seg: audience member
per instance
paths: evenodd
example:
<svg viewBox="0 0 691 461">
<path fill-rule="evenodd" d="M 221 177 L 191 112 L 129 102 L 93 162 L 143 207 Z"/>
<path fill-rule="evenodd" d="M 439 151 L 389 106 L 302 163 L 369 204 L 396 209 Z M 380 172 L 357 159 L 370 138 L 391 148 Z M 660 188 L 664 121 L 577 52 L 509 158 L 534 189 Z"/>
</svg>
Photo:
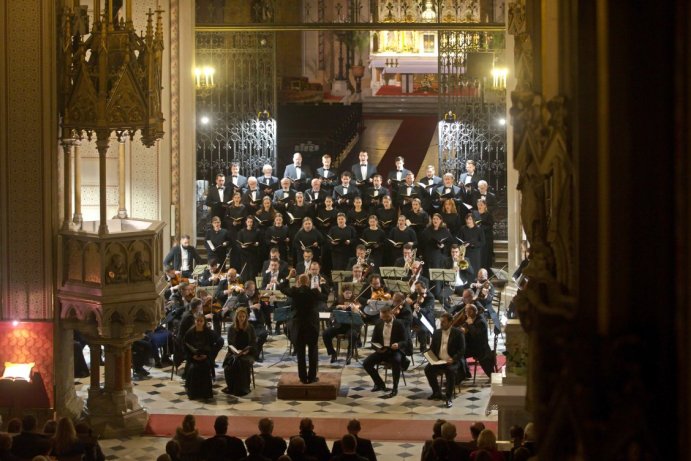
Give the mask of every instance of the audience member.
<svg viewBox="0 0 691 461">
<path fill-rule="evenodd" d="M 464 446 L 455 441 L 457 434 L 456 426 L 448 421 L 441 425 L 441 438 L 447 441 L 449 458 L 455 460 L 465 460 L 469 459 L 470 451 Z"/>
<path fill-rule="evenodd" d="M 471 451 L 477 449 L 477 439 L 481 431 L 485 429 L 484 423 L 480 422 L 475 422 L 469 428 L 471 436 L 471 441 L 461 442 L 462 445 Z"/>
<path fill-rule="evenodd" d="M 84 461 L 104 461 L 105 457 L 101 448 L 98 442 L 98 438 L 93 433 L 89 425 L 83 422 L 81 422 L 75 425 L 77 436 L 83 445 L 85 450 Z"/>
<path fill-rule="evenodd" d="M 529 450 L 531 456 L 537 455 L 537 450 L 535 440 L 535 430 L 532 422 L 526 425 L 524 429 L 524 435 L 523 442 L 522 446 Z"/>
<path fill-rule="evenodd" d="M 44 435 L 49 436 L 51 436 L 55 434 L 57 427 L 57 421 L 53 420 L 47 420 L 44 424 L 43 429 L 42 431 Z"/>
<path fill-rule="evenodd" d="M 449 447 L 447 442 L 441 437 L 439 437 L 432 442 L 432 447 L 430 451 L 429 461 L 451 461 L 449 454 Z"/>
<path fill-rule="evenodd" d="M 518 448 L 513 452 L 511 460 L 514 461 L 528 461 L 531 456 L 532 456 L 530 450 L 527 448 L 523 446 Z"/>
<path fill-rule="evenodd" d="M 182 461 L 195 461 L 200 458 L 201 449 L 201 445 L 204 440 L 199 434 L 196 428 L 196 421 L 194 416 L 189 414 L 184 417 L 181 427 L 177 428 L 173 440 L 177 441 L 180 447 L 179 454 L 179 459 Z"/>
<path fill-rule="evenodd" d="M 268 418 L 262 418 L 258 423 L 258 428 L 260 432 L 259 436 L 263 441 L 263 450 L 262 455 L 268 458 L 272 461 L 276 461 L 280 456 L 284 454 L 287 448 L 287 444 L 285 440 L 279 437 L 273 435 L 274 424 L 272 419 Z"/>
<path fill-rule="evenodd" d="M 13 418 L 8 421 L 7 430 L 8 434 L 19 434 L 22 430 L 22 423 L 20 419 L 18 418 Z"/>
<path fill-rule="evenodd" d="M 345 434 L 340 441 L 340 445 L 342 448 L 342 452 L 340 455 L 336 455 L 332 457 L 332 461 L 366 461 L 369 459 L 360 455 L 356 452 L 358 446 L 358 442 L 355 436 L 351 434 Z"/>
<path fill-rule="evenodd" d="M 474 452 L 474 460 L 477 461 L 492 461 L 492 456 L 489 451 L 483 449 L 479 449 Z"/>
<path fill-rule="evenodd" d="M 81 459 L 85 453 L 84 445 L 80 441 L 77 436 L 75 428 L 72 420 L 66 417 L 62 417 L 58 421 L 55 433 L 52 439 L 52 443 L 51 456 L 59 460 L 66 459 Z"/>
<path fill-rule="evenodd" d="M 497 450 L 496 435 L 489 429 L 484 429 L 479 435 L 477 439 L 477 449 L 470 454 L 470 459 L 474 461 L 477 455 L 480 450 L 485 450 L 489 453 L 491 461 L 505 461 L 505 458 L 502 452 Z"/>
<path fill-rule="evenodd" d="M 0 461 L 19 461 L 19 458 L 13 454 L 11 450 L 12 444 L 12 435 L 4 433 L 0 433 Z"/>
<path fill-rule="evenodd" d="M 27 415 L 22 418 L 21 425 L 22 429 L 20 433 L 14 436 L 12 444 L 12 453 L 19 458 L 27 459 L 31 459 L 35 456 L 40 455 L 47 455 L 51 448 L 51 443 L 49 438 L 42 434 L 36 432 L 37 421 L 35 416 L 31 415 Z"/>
<path fill-rule="evenodd" d="M 172 461 L 171 457 L 167 454 L 162 454 L 157 457 L 157 461 Z"/>
<path fill-rule="evenodd" d="M 236 437 L 227 435 L 228 425 L 228 416 L 218 416 L 214 422 L 215 435 L 205 440 L 201 445 L 202 457 L 207 461 L 215 461 L 238 460 L 248 455 L 242 440 Z"/>
<path fill-rule="evenodd" d="M 362 457 L 371 461 L 377 461 L 377 459 L 371 440 L 358 437 L 361 430 L 361 422 L 357 419 L 353 419 L 348 422 L 347 428 L 348 434 L 353 436 L 356 441 L 356 453 Z M 342 440 L 336 440 L 333 445 L 331 454 L 335 456 L 345 452 L 341 445 L 342 445 Z"/>
<path fill-rule="evenodd" d="M 252 435 L 246 439 L 245 444 L 247 449 L 248 455 L 241 460 L 244 461 L 269 461 L 269 459 L 262 454 L 265 448 L 264 441 L 261 436 L 257 435 Z"/>
<path fill-rule="evenodd" d="M 433 441 L 441 436 L 441 427 L 447 421 L 443 419 L 437 419 L 433 425 L 433 429 L 432 438 L 425 441 L 422 449 L 421 456 L 421 461 L 425 461 L 431 450 Z"/>
<path fill-rule="evenodd" d="M 180 461 L 180 445 L 177 440 L 172 439 L 167 442 L 165 447 L 166 453 L 171 459 L 171 461 Z"/>
<path fill-rule="evenodd" d="M 314 427 L 312 419 L 308 418 L 303 418 L 300 423 L 300 432 L 299 436 L 304 440 L 306 448 L 305 454 L 315 457 L 319 461 L 327 461 L 330 457 L 330 453 L 324 437 L 317 435 L 314 431 Z"/>
<path fill-rule="evenodd" d="M 307 447 L 303 438 L 299 436 L 293 436 L 288 444 L 287 455 L 290 457 L 291 461 L 317 461 L 317 458 L 311 455 L 308 455 L 306 452 Z"/>
</svg>

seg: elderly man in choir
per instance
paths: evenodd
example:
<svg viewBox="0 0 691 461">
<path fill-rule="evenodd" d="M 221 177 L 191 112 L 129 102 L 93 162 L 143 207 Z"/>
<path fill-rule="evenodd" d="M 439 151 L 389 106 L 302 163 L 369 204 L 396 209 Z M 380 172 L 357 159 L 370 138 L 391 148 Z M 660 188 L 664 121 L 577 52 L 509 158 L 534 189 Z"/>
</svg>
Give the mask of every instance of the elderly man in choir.
<svg viewBox="0 0 691 461">
<path fill-rule="evenodd" d="M 432 335 L 429 362 L 424 369 L 428 382 L 432 390 L 429 400 L 440 400 L 444 398 L 446 407 L 450 408 L 452 405 L 453 390 L 456 382 L 456 374 L 460 366 L 462 366 L 465 353 L 465 339 L 460 330 L 452 327 L 452 316 L 447 313 L 443 313 L 440 319 L 440 328 Z M 440 373 L 445 374 L 446 386 L 444 397 L 442 397 L 440 386 L 437 378 Z"/>
</svg>

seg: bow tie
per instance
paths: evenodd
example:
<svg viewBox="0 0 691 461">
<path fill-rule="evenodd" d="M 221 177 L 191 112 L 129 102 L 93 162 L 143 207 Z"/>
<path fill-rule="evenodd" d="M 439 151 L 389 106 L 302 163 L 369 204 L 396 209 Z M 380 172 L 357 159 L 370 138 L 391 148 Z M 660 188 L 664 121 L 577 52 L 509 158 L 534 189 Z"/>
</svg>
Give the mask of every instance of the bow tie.
<svg viewBox="0 0 691 461">
<path fill-rule="evenodd" d="M 359 166 L 364 167 L 368 166 L 366 165 L 368 164 L 362 164 Z"/>
<path fill-rule="evenodd" d="M 222 186 L 217 188 L 219 189 L 217 190 L 224 190 L 224 187 Z"/>
</svg>

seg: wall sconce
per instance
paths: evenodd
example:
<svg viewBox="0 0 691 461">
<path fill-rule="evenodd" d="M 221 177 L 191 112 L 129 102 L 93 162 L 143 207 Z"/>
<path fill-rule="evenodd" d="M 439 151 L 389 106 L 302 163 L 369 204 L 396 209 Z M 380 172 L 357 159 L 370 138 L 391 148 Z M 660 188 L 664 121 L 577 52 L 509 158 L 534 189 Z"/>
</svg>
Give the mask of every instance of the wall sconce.
<svg viewBox="0 0 691 461">
<path fill-rule="evenodd" d="M 502 90 L 506 89 L 507 83 L 508 68 L 498 67 L 492 69 L 493 89 L 497 89 Z"/>
</svg>

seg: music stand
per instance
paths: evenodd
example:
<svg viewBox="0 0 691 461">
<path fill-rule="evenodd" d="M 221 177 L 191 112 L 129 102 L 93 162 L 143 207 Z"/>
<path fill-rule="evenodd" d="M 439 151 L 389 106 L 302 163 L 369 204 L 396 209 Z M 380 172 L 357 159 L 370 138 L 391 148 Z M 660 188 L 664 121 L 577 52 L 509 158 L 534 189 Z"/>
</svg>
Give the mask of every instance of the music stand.
<svg viewBox="0 0 691 461">
<path fill-rule="evenodd" d="M 205 270 L 209 267 L 207 264 L 200 264 L 195 266 L 192 272 L 192 278 L 198 277 L 202 275 Z"/>
<path fill-rule="evenodd" d="M 275 322 L 287 322 L 292 319 L 292 309 L 290 305 L 281 307 L 275 309 L 273 315 Z M 268 368 L 272 367 L 277 364 L 287 360 L 292 360 L 291 351 L 291 343 L 289 331 L 288 330 L 287 339 L 287 345 L 286 350 L 278 361 L 269 366 Z M 270 289 L 265 291 L 271 291 Z"/>
<path fill-rule="evenodd" d="M 344 281 L 347 277 L 351 275 L 351 271 L 338 271 L 334 270 L 331 274 L 332 280 L 334 282 L 340 282 Z"/>
<path fill-rule="evenodd" d="M 288 297 L 280 291 L 278 290 L 259 290 L 259 294 L 260 298 L 263 297 L 274 297 L 275 302 L 276 301 L 285 301 Z"/>
<path fill-rule="evenodd" d="M 455 269 L 434 269 L 430 268 L 429 270 L 430 276 L 430 280 L 446 282 L 451 282 L 455 281 L 456 273 Z"/>
<path fill-rule="evenodd" d="M 389 279 L 385 279 L 384 282 L 388 289 L 394 292 L 400 292 L 406 294 L 410 293 L 410 286 L 407 281 Z"/>
<path fill-rule="evenodd" d="M 357 343 L 357 336 L 359 336 L 359 332 L 364 324 L 362 317 L 359 313 L 337 309 L 332 311 L 335 322 L 336 322 L 342 325 L 350 325 L 349 337 L 349 347 L 351 350 L 352 354 L 351 358 L 355 358 L 355 361 L 359 363 Z M 355 344 L 350 344 L 352 342 L 353 338 L 352 332 L 356 330 L 353 329 L 357 327 L 358 334 L 355 339 Z"/>
<path fill-rule="evenodd" d="M 407 268 L 392 266 L 381 266 L 379 269 L 382 278 L 386 278 L 390 279 L 395 278 L 401 278 L 405 277 L 408 272 Z"/>
</svg>

